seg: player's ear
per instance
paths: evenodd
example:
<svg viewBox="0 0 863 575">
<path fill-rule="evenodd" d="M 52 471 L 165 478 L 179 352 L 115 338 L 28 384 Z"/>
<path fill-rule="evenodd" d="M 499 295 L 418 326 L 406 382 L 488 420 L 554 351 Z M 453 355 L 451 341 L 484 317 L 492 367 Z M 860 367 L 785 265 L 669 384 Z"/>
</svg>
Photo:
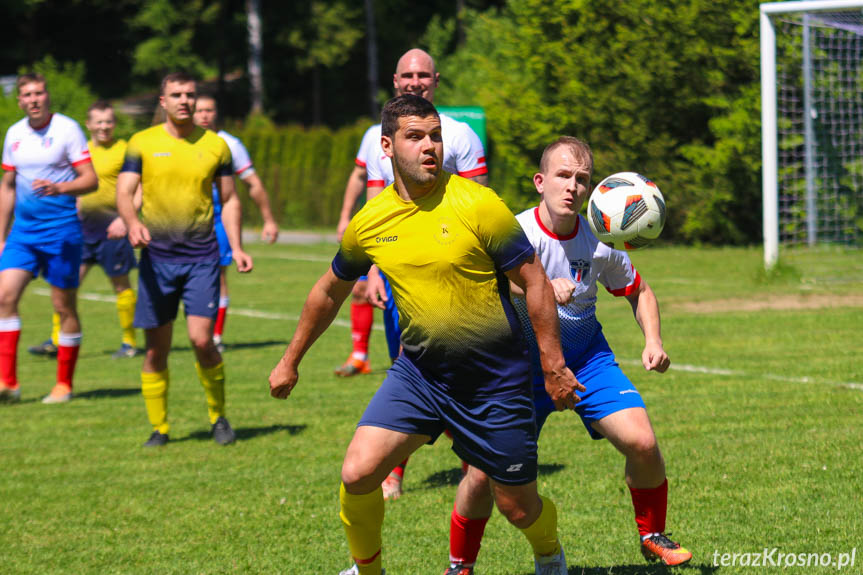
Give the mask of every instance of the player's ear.
<svg viewBox="0 0 863 575">
<path fill-rule="evenodd" d="M 388 157 L 393 158 L 393 142 L 391 137 L 382 134 L 381 141 L 381 146 L 382 150 Z"/>
<path fill-rule="evenodd" d="M 544 175 L 541 173 L 536 173 L 533 178 L 534 184 L 538 193 L 541 194 L 543 193 L 543 189 Z"/>
</svg>

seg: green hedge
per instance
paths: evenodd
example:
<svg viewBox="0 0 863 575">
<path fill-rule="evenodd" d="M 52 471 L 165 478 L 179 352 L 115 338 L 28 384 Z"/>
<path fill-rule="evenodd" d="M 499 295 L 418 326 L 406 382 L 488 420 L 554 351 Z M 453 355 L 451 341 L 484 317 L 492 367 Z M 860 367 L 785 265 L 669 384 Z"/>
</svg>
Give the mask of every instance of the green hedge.
<svg viewBox="0 0 863 575">
<path fill-rule="evenodd" d="M 269 126 L 248 126 L 233 133 L 246 144 L 256 169 L 269 194 L 274 215 L 282 228 L 298 228 L 335 227 L 339 217 L 345 186 L 354 164 L 354 160 L 363 135 L 372 121 L 363 120 L 353 125 L 333 131 L 325 127 L 305 128 L 298 126 L 273 127 Z M 246 193 L 242 193 L 245 224 L 260 225 L 260 214 Z"/>
</svg>

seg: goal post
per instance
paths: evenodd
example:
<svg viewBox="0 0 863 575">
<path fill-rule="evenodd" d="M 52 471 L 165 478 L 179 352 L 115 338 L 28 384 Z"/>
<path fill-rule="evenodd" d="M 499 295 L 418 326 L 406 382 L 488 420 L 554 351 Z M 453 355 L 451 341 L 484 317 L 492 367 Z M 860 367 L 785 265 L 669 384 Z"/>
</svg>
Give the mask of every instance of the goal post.
<svg viewBox="0 0 863 575">
<path fill-rule="evenodd" d="M 769 269 L 778 262 L 780 245 L 804 244 L 810 246 L 821 240 L 835 242 L 859 242 L 863 201 L 863 113 L 863 0 L 803 0 L 766 3 L 760 5 L 761 92 L 762 116 L 762 176 L 764 265 Z M 791 61 L 777 62 L 778 33 L 784 53 L 791 53 Z M 777 23 L 787 24 L 795 36 L 787 39 L 785 29 L 776 30 Z M 849 50 L 849 56 L 840 50 Z"/>
</svg>

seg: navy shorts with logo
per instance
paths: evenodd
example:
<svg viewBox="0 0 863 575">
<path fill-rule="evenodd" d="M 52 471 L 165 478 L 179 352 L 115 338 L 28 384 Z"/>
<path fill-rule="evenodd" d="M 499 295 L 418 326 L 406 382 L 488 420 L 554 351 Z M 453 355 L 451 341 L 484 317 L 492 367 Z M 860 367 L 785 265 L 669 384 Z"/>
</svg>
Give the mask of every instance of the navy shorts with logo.
<svg viewBox="0 0 863 575">
<path fill-rule="evenodd" d="M 396 360 L 388 371 L 386 378 L 368 405 L 358 425 L 384 428 L 405 433 L 431 436 L 431 444 L 446 428 L 451 432 L 453 439 L 453 451 L 463 460 L 481 470 L 499 483 L 513 485 L 527 484 L 535 480 L 537 475 L 537 446 L 533 399 L 529 394 L 497 399 L 470 401 L 460 401 L 452 398 L 432 383 L 402 354 Z"/>
<path fill-rule="evenodd" d="M 109 277 L 115 277 L 127 275 L 136 265 L 134 249 L 126 237 L 117 239 L 109 239 L 105 238 L 91 241 L 84 240 L 82 251 L 82 263 L 100 265 Z"/>
<path fill-rule="evenodd" d="M 220 269 L 218 260 L 188 263 L 174 263 L 163 261 L 152 261 L 146 248 L 141 253 L 139 268 L 139 283 L 134 322 L 135 327 L 147 329 L 161 326 L 176 319 L 180 301 L 183 302 L 186 316 L 192 315 L 216 319 L 220 289 L 219 277 Z"/>
</svg>

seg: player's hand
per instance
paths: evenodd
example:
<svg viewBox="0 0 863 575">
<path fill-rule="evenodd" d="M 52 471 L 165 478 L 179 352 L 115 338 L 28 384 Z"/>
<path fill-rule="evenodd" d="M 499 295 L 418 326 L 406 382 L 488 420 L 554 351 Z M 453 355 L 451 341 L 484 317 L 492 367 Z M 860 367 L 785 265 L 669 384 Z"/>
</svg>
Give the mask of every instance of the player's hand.
<svg viewBox="0 0 863 575">
<path fill-rule="evenodd" d="M 555 300 L 558 305 L 565 305 L 570 302 L 576 286 L 569 278 L 557 278 L 549 280 L 554 290 Z"/>
<path fill-rule="evenodd" d="M 151 240 L 151 237 L 149 231 L 144 224 L 139 221 L 137 221 L 130 226 L 128 230 L 128 238 L 133 247 L 140 248 L 146 247 Z"/>
<path fill-rule="evenodd" d="M 32 182 L 32 189 L 36 195 L 41 197 L 48 196 L 55 196 L 62 195 L 59 185 L 48 180 L 40 179 L 34 179 Z"/>
<path fill-rule="evenodd" d="M 574 375 L 568 367 L 564 366 L 563 368 L 544 372 L 545 386 L 547 392 L 554 403 L 557 410 L 574 409 L 576 403 L 582 399 L 576 394 L 587 390 L 582 384 L 578 382 Z"/>
<path fill-rule="evenodd" d="M 106 230 L 107 234 L 107 238 L 113 240 L 120 239 L 126 237 L 128 231 L 121 217 L 116 217 L 111 223 Z"/>
<path fill-rule="evenodd" d="M 274 368 L 269 376 L 270 394 L 273 398 L 280 399 L 287 399 L 298 380 L 298 373 L 297 369 L 283 358 Z"/>
<path fill-rule="evenodd" d="M 670 366 L 670 359 L 660 343 L 656 342 L 647 342 L 642 353 L 642 362 L 645 369 L 649 371 L 656 371 L 663 374 Z"/>
<path fill-rule="evenodd" d="M 373 266 L 367 275 L 368 278 L 366 296 L 367 300 L 374 306 L 382 310 L 386 309 L 386 304 L 388 299 L 383 279 L 376 266 Z"/>
<path fill-rule="evenodd" d="M 261 235 L 262 240 L 269 244 L 275 243 L 278 238 L 279 232 L 278 226 L 275 221 L 269 221 L 264 223 Z"/>
<path fill-rule="evenodd" d="M 342 238 L 347 227 L 350 221 L 350 218 L 344 217 L 340 217 L 337 227 L 337 242 L 341 242 Z"/>
<path fill-rule="evenodd" d="M 237 266 L 237 270 L 241 273 L 247 273 L 252 271 L 253 267 L 253 262 L 252 257 L 248 254 L 241 250 L 233 250 L 233 258 L 235 261 Z"/>
</svg>

